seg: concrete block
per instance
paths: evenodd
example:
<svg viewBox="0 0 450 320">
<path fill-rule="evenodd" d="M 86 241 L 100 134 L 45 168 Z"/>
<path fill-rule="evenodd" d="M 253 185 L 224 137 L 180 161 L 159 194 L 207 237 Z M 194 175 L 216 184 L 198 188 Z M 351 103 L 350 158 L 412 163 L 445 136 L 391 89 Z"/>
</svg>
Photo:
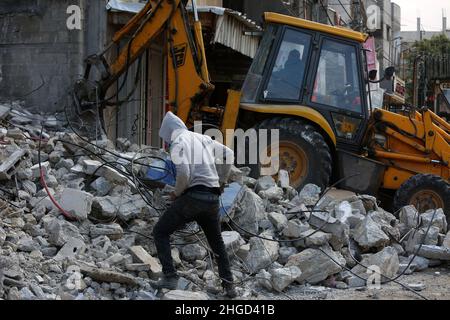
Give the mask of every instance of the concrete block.
<svg viewBox="0 0 450 320">
<path fill-rule="evenodd" d="M 93 196 L 86 192 L 75 189 L 67 188 L 62 192 L 60 199 L 60 204 L 64 209 L 70 213 L 79 220 L 83 220 L 87 219 L 88 215 L 91 211 L 92 204 L 93 200 Z"/>
<path fill-rule="evenodd" d="M 153 275 L 160 275 L 162 272 L 162 268 L 160 262 L 149 254 L 145 250 L 142 246 L 134 246 L 130 248 L 130 250 L 133 256 L 141 263 L 142 263 L 146 264 L 150 266 L 150 270 Z"/>
<path fill-rule="evenodd" d="M 0 180 L 10 180 L 12 176 L 16 174 L 22 161 L 26 159 L 29 155 L 27 151 L 23 150 L 17 150 L 7 159 L 1 163 L 0 168 Z"/>
</svg>

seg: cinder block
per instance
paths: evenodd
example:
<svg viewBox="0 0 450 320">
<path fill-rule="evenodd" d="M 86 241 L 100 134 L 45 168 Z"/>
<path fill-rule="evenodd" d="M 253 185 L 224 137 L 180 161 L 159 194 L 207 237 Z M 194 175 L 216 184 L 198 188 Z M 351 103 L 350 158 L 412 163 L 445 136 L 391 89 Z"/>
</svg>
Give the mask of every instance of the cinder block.
<svg viewBox="0 0 450 320">
<path fill-rule="evenodd" d="M 10 180 L 12 176 L 16 174 L 22 161 L 26 159 L 29 155 L 28 151 L 24 150 L 18 150 L 13 153 L 9 158 L 2 162 L 0 166 L 0 180 Z"/>
</svg>

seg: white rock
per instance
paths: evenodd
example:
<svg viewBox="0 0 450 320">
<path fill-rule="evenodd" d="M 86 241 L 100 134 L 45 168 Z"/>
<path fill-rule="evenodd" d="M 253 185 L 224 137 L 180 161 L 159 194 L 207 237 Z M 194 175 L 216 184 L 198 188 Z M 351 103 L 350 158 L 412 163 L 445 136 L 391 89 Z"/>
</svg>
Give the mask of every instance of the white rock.
<svg viewBox="0 0 450 320">
<path fill-rule="evenodd" d="M 374 222 L 370 216 L 367 216 L 360 224 L 356 229 L 352 231 L 352 235 L 354 240 L 365 250 L 372 248 L 380 248 L 386 246 L 390 242 L 390 238 L 384 233 L 379 225 Z"/>
<path fill-rule="evenodd" d="M 93 200 L 93 196 L 86 192 L 77 189 L 65 188 L 62 193 L 60 197 L 60 204 L 64 209 L 77 219 L 82 220 L 86 220 L 91 211 Z"/>
<path fill-rule="evenodd" d="M 272 187 L 266 190 L 260 191 L 258 194 L 261 198 L 266 199 L 270 201 L 278 201 L 282 199 L 284 195 L 284 192 L 282 188 L 275 186 Z"/>
<path fill-rule="evenodd" d="M 276 184 L 274 179 L 270 176 L 263 176 L 258 179 L 255 186 L 255 192 L 258 193 L 261 191 L 263 191 L 268 189 L 272 187 L 276 187 Z"/>
<path fill-rule="evenodd" d="M 292 266 L 283 268 L 276 269 L 272 269 L 270 272 L 272 276 L 272 283 L 273 287 L 276 291 L 281 292 L 291 284 L 298 279 L 299 279 L 302 273 L 300 269 L 296 266 Z"/>
<path fill-rule="evenodd" d="M 368 279 L 369 275 L 365 267 L 373 267 L 379 270 L 382 275 L 383 275 L 380 280 L 383 282 L 388 281 L 388 279 L 384 277 L 393 278 L 397 273 L 399 269 L 399 260 L 397 252 L 393 247 L 386 247 L 381 251 L 375 254 L 366 256 L 361 262 L 362 265 L 358 265 L 353 268 L 352 271 L 354 273 L 365 279 Z"/>
<path fill-rule="evenodd" d="M 240 247 L 244 242 L 244 241 L 239 233 L 235 231 L 225 231 L 223 232 L 222 233 L 222 237 L 224 241 L 225 247 L 228 253 L 228 254 L 237 253 Z"/>
<path fill-rule="evenodd" d="M 266 270 L 262 269 L 256 276 L 257 280 L 259 285 L 269 291 L 271 291 L 273 290 L 272 281 L 272 275 L 268 272 Z"/>
<path fill-rule="evenodd" d="M 288 171 L 281 169 L 280 169 L 278 173 L 278 185 L 282 188 L 287 188 L 290 186 L 289 175 Z"/>
<path fill-rule="evenodd" d="M 165 294 L 163 298 L 161 299 L 166 300 L 209 300 L 209 296 L 206 293 L 202 292 L 196 292 L 180 290 L 172 290 Z"/>
<path fill-rule="evenodd" d="M 321 248 L 339 264 L 339 265 L 332 261 L 329 257 L 319 250 L 310 248 L 290 257 L 285 267 L 294 266 L 298 266 L 302 273 L 298 280 L 296 281 L 301 282 L 305 281 L 311 284 L 316 284 L 324 280 L 329 276 L 338 273 L 343 270 L 341 266 L 345 266 L 346 262 L 343 256 L 338 252 L 333 252 L 329 246 L 326 246 Z"/>
<path fill-rule="evenodd" d="M 286 237 L 296 239 L 296 238 L 300 238 L 302 237 L 302 233 L 309 230 L 310 226 L 306 224 L 303 224 L 300 220 L 296 219 L 293 219 L 288 221 L 287 226 L 283 231 L 283 235 Z"/>
<path fill-rule="evenodd" d="M 250 246 L 250 251 L 248 255 L 246 260 L 246 264 L 249 268 L 251 273 L 255 273 L 264 268 L 266 268 L 272 263 L 278 259 L 279 242 L 265 240 L 256 237 L 252 237 L 249 242 Z M 273 239 L 273 235 L 268 231 L 261 233 L 262 237 L 269 239 Z"/>
<path fill-rule="evenodd" d="M 277 231 L 280 231 L 287 227 L 288 223 L 288 220 L 284 214 L 276 212 L 272 212 L 268 214 L 268 217 L 271 223 L 273 224 Z"/>
</svg>

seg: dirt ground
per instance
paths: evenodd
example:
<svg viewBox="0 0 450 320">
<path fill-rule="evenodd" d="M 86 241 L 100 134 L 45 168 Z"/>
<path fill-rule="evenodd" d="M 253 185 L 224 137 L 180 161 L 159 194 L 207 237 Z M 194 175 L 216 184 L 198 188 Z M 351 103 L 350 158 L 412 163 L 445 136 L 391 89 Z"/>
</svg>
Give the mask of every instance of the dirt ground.
<svg viewBox="0 0 450 320">
<path fill-rule="evenodd" d="M 398 284 L 392 282 L 381 286 L 381 289 L 369 289 L 365 288 L 359 289 L 347 289 L 343 290 L 320 287 L 289 286 L 289 290 L 282 294 L 276 294 L 265 292 L 264 297 L 260 296 L 259 298 L 263 299 L 284 300 L 288 299 L 299 300 L 423 300 L 423 298 L 405 289 Z M 428 300 L 450 300 L 450 265 L 430 269 L 403 276 L 397 280 L 405 285 L 412 284 L 424 284 L 426 288 L 418 293 Z"/>
</svg>

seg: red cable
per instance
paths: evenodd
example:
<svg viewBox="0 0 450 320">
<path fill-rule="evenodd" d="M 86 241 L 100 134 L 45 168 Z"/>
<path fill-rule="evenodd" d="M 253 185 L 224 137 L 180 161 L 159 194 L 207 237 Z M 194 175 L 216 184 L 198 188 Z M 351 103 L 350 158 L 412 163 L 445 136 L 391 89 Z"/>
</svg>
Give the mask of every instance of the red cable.
<svg viewBox="0 0 450 320">
<path fill-rule="evenodd" d="M 40 181 L 53 204 L 56 206 L 65 217 L 67 219 L 73 221 L 77 220 L 69 213 L 60 206 L 55 199 L 51 194 L 46 183 L 44 176 L 44 170 L 45 169 L 41 168 L 40 173 Z"/>
</svg>

